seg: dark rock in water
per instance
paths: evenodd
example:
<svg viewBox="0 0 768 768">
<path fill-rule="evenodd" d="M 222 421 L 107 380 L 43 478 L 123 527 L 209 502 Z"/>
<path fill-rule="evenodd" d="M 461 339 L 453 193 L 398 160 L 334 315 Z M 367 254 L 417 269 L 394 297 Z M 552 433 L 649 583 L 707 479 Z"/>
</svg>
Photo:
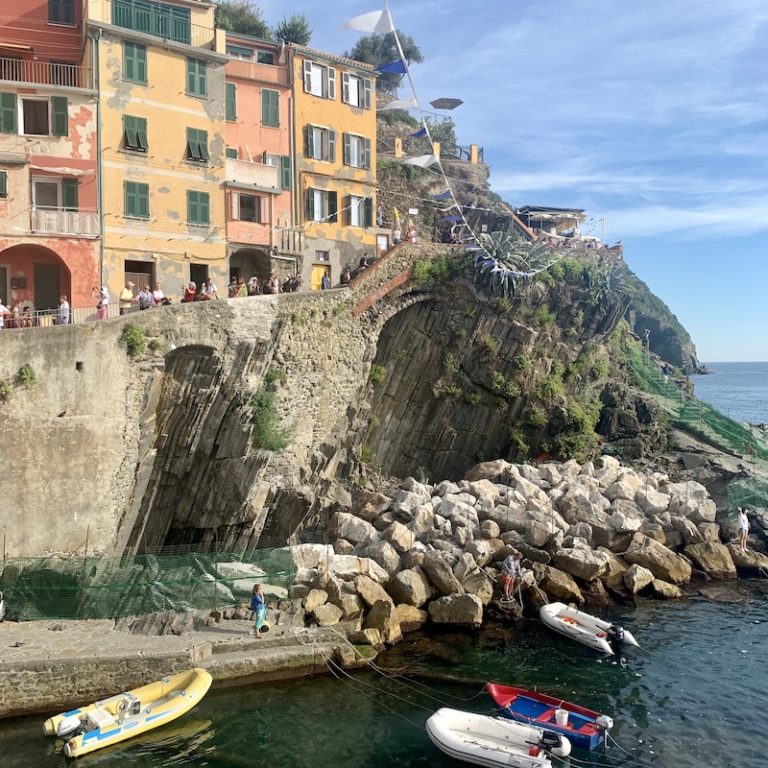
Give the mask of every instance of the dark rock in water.
<svg viewBox="0 0 768 768">
<path fill-rule="evenodd" d="M 595 581 L 585 584 L 582 588 L 582 594 L 585 600 L 586 605 L 592 607 L 607 607 L 613 604 L 613 600 L 609 594 L 601 581 Z"/>
<path fill-rule="evenodd" d="M 749 597 L 745 589 L 742 585 L 731 583 L 711 583 L 697 587 L 699 594 L 712 602 L 725 603 L 742 603 L 748 601 Z"/>
</svg>

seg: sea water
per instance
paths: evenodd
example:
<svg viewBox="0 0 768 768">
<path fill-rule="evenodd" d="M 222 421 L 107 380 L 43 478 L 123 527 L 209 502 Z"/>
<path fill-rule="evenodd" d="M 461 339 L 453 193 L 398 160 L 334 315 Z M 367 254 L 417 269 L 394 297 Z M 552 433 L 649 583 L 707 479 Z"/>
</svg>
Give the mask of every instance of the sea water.
<svg viewBox="0 0 768 768">
<path fill-rule="evenodd" d="M 704 364 L 713 374 L 692 376 L 696 396 L 736 421 L 755 424 L 768 423 L 768 362 L 748 362 L 746 363 L 708 363 Z"/>
<path fill-rule="evenodd" d="M 190 713 L 159 731 L 82 758 L 79 765 L 109 768 L 180 766 L 207 766 L 211 768 L 419 768 L 460 765 L 435 749 L 423 728 L 430 713 L 443 706 L 493 715 L 493 703 L 481 687 L 486 680 L 539 689 L 613 716 L 615 744 L 604 753 L 573 752 L 570 763 L 554 760 L 552 765 L 681 768 L 761 768 L 768 764 L 768 676 L 764 667 L 768 651 L 768 582 L 733 583 L 726 591 L 739 603 L 712 603 L 698 597 L 677 603 L 640 599 L 636 607 L 622 606 L 607 615 L 630 629 L 642 647 L 627 652 L 625 664 L 606 661 L 588 649 L 551 632 L 536 620 L 497 625 L 479 632 L 466 631 L 409 635 L 374 667 L 362 671 L 213 691 Z M 5 768 L 44 768 L 63 765 L 65 758 L 41 732 L 42 716 L 0 721 L 0 764 Z"/>
</svg>

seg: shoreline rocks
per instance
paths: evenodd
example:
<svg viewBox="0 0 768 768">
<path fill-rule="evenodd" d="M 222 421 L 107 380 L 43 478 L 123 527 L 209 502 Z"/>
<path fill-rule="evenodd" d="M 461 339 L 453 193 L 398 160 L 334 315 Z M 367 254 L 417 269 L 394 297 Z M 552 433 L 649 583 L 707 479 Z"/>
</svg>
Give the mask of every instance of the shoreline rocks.
<svg viewBox="0 0 768 768">
<path fill-rule="evenodd" d="M 768 556 L 751 550 L 744 553 L 727 540 L 733 526 L 718 524 L 715 504 L 704 486 L 694 481 L 674 482 L 663 472 L 643 474 L 606 455 L 599 466 L 574 462 L 514 465 L 500 459 L 473 466 L 463 481 L 427 484 L 408 478 L 388 490 L 358 491 L 359 508 L 337 510 L 330 528 L 338 536 L 333 545 L 298 545 L 289 548 L 297 574 L 290 593 L 304 595 L 305 621 L 323 626 L 350 621 L 357 642 L 392 643 L 427 622 L 478 627 L 491 603 L 499 616 L 500 564 L 511 553 L 521 552 L 526 570 L 519 586 L 524 602 L 534 607 L 553 600 L 604 606 L 613 598 L 633 599 L 636 594 L 661 599 L 681 599 L 692 577 L 723 579 L 768 574 Z M 501 610 L 501 615 L 515 616 L 520 612 Z"/>
</svg>

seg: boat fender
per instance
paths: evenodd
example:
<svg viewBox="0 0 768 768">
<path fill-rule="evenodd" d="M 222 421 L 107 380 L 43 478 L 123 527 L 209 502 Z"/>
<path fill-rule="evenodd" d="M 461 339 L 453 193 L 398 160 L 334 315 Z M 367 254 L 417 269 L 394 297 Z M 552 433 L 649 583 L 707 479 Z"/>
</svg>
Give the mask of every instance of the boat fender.
<svg viewBox="0 0 768 768">
<path fill-rule="evenodd" d="M 67 741 L 84 730 L 84 724 L 77 715 L 70 715 L 61 720 L 57 728 L 56 735 L 62 740 Z"/>
<path fill-rule="evenodd" d="M 536 746 L 531 746 L 528 751 L 528 755 L 532 757 L 538 757 L 541 752 L 540 748 Z"/>
<path fill-rule="evenodd" d="M 600 715 L 596 718 L 595 723 L 596 727 L 606 732 L 612 729 L 614 725 L 614 721 L 610 716 L 604 715 Z"/>
</svg>

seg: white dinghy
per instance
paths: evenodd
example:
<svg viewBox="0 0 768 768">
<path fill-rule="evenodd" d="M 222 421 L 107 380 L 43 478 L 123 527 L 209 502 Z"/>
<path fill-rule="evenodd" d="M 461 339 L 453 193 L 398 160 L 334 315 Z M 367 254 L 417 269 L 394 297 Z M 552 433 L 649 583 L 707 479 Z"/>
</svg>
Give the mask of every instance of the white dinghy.
<svg viewBox="0 0 768 768">
<path fill-rule="evenodd" d="M 539 613 L 541 620 L 551 629 L 567 637 L 608 655 L 612 655 L 620 650 L 622 645 L 639 646 L 630 631 L 609 622 L 600 619 L 559 602 L 554 602 L 541 607 Z"/>
<path fill-rule="evenodd" d="M 493 717 L 442 707 L 426 721 L 427 734 L 436 747 L 451 757 L 466 762 L 492 768 L 551 768 L 551 762 L 548 756 L 549 751 L 562 758 L 570 754 L 571 745 L 568 739 L 562 735 L 513 721 L 505 718 Z"/>
</svg>

